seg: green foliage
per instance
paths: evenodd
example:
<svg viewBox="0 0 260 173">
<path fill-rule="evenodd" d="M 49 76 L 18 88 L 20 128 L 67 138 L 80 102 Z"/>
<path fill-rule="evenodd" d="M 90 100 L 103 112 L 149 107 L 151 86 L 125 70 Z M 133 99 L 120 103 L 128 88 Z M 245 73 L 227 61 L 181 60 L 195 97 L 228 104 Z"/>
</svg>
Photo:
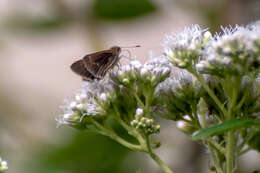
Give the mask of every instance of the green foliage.
<svg viewBox="0 0 260 173">
<path fill-rule="evenodd" d="M 219 134 L 221 134 L 228 131 L 237 129 L 242 128 L 246 128 L 254 126 L 260 127 L 260 120 L 258 120 L 250 118 L 237 118 L 235 119 L 231 119 L 233 120 L 226 121 L 220 124 L 212 126 L 208 128 L 201 129 L 198 133 L 193 136 L 192 139 L 197 140 L 199 140 L 207 138 L 207 137 Z"/>
<path fill-rule="evenodd" d="M 55 29 L 58 29 L 64 26 L 68 23 L 68 19 L 64 18 L 66 17 L 57 16 L 43 17 L 33 18 L 29 16 L 21 14 L 22 15 L 18 15 L 10 17 L 7 20 L 6 27 L 15 31 L 47 31 Z"/>
<path fill-rule="evenodd" d="M 249 141 L 249 146 L 253 149 L 258 150 L 256 151 L 260 152 L 260 131 L 256 131 L 258 132 L 255 132 L 251 139 Z"/>
<path fill-rule="evenodd" d="M 157 8 L 148 0 L 95 0 L 94 3 L 94 8 L 93 8 L 95 16 L 96 16 L 101 19 L 111 20 L 115 20 L 126 19 L 141 16 L 148 13 L 154 12 Z"/>
<path fill-rule="evenodd" d="M 55 173 L 59 172 L 74 173 L 84 173 L 88 172 L 93 173 L 106 173 L 110 172 L 117 173 L 132 173 L 137 169 L 133 167 L 124 167 L 124 162 L 127 158 L 130 153 L 130 151 L 124 147 L 108 138 L 96 134 L 90 133 L 83 132 L 79 133 L 76 133 L 74 137 L 66 140 L 66 142 L 57 146 L 47 145 L 48 144 L 43 145 L 41 150 L 31 157 L 38 159 L 29 160 L 29 162 L 26 170 L 22 171 L 29 173 Z"/>
</svg>

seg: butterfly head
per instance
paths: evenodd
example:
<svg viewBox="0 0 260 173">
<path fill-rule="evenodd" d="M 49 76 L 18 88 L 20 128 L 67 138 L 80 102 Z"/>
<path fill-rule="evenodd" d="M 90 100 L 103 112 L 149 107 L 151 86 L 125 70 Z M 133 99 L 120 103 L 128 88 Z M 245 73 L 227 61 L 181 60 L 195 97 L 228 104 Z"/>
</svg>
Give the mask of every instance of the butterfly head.
<svg viewBox="0 0 260 173">
<path fill-rule="evenodd" d="M 111 46 L 111 49 L 114 53 L 118 55 L 119 54 L 121 53 L 121 47 L 117 46 L 113 46 L 112 48 Z"/>
</svg>

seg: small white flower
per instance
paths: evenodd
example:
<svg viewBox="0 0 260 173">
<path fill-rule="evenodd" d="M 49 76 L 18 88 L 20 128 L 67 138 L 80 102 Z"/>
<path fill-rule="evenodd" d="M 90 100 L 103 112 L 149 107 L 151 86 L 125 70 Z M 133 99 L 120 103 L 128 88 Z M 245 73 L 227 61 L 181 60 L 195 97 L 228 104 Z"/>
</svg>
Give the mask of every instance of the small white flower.
<svg viewBox="0 0 260 173">
<path fill-rule="evenodd" d="M 69 118 L 73 115 L 71 113 L 67 113 L 63 115 L 63 119 L 66 120 L 71 119 Z"/>
<path fill-rule="evenodd" d="M 142 76 L 146 76 L 148 73 L 148 69 L 145 67 L 141 69 L 140 73 Z"/>
<path fill-rule="evenodd" d="M 130 64 L 131 65 L 135 68 L 139 69 L 140 67 L 141 69 L 142 65 L 139 61 L 135 60 L 133 61 L 131 61 Z"/>
<path fill-rule="evenodd" d="M 163 70 L 162 74 L 165 75 L 165 74 L 169 74 L 171 70 L 169 69 L 171 68 L 165 67 Z"/>
<path fill-rule="evenodd" d="M 182 130 L 180 131 L 186 130 L 189 126 L 190 125 L 186 122 L 182 120 L 178 120 L 180 121 L 177 121 L 176 125 L 178 129 Z"/>
<path fill-rule="evenodd" d="M 164 51 L 165 53 L 168 57 L 173 57 L 174 55 L 173 51 L 171 50 L 173 49 L 167 48 L 166 47 Z"/>
<path fill-rule="evenodd" d="M 208 31 L 207 30 L 204 34 L 205 39 L 210 39 L 212 36 L 212 34 Z"/>
<path fill-rule="evenodd" d="M 124 68 L 125 73 L 126 72 L 130 72 L 131 70 L 131 69 L 130 65 L 125 65 Z"/>
<path fill-rule="evenodd" d="M 215 56 L 209 56 L 207 60 L 208 60 L 209 63 L 214 64 L 219 62 L 219 58 L 218 58 Z"/>
<path fill-rule="evenodd" d="M 6 162 L 8 161 L 2 161 L 1 164 L 2 167 L 7 168 L 8 163 Z"/>
<path fill-rule="evenodd" d="M 200 61 L 197 65 L 196 63 L 196 67 L 197 71 L 201 72 L 205 71 L 206 68 L 208 63 L 206 62 L 208 61 Z"/>
<path fill-rule="evenodd" d="M 232 61 L 232 59 L 228 57 L 224 57 L 222 61 L 223 65 L 229 65 Z"/>
<path fill-rule="evenodd" d="M 75 95 L 75 99 L 77 102 L 81 102 L 82 101 L 80 95 L 78 94 Z"/>
<path fill-rule="evenodd" d="M 84 101 L 87 97 L 86 93 L 81 93 L 80 95 L 81 101 Z"/>
<path fill-rule="evenodd" d="M 143 115 L 143 111 L 144 113 L 143 109 L 139 108 L 137 108 L 136 111 L 136 115 Z"/>
<path fill-rule="evenodd" d="M 222 49 L 225 54 L 227 54 L 231 53 L 232 50 L 231 49 L 229 46 L 224 46 L 223 49 Z"/>
<path fill-rule="evenodd" d="M 80 110 L 82 110 L 84 107 L 84 105 L 82 104 L 77 104 L 76 108 Z"/>
<path fill-rule="evenodd" d="M 128 84 L 129 83 L 129 79 L 125 78 L 121 81 L 125 84 Z"/>
<path fill-rule="evenodd" d="M 183 117 L 183 118 L 187 120 L 191 121 L 191 120 L 190 116 L 186 115 Z"/>
<path fill-rule="evenodd" d="M 8 169 L 8 165 L 7 161 L 2 160 L 0 163 L 0 171 L 6 171 Z"/>
<path fill-rule="evenodd" d="M 77 108 L 77 103 L 74 101 L 70 103 L 70 107 L 73 111 L 74 110 Z"/>
<path fill-rule="evenodd" d="M 192 43 L 187 47 L 191 50 L 196 50 L 196 44 L 194 43 Z"/>
<path fill-rule="evenodd" d="M 100 98 L 102 101 L 106 101 L 107 99 L 107 94 L 106 93 L 102 93 L 100 96 Z"/>
<path fill-rule="evenodd" d="M 121 76 L 125 73 L 124 72 L 122 69 L 119 69 L 117 72 L 118 75 Z"/>
</svg>

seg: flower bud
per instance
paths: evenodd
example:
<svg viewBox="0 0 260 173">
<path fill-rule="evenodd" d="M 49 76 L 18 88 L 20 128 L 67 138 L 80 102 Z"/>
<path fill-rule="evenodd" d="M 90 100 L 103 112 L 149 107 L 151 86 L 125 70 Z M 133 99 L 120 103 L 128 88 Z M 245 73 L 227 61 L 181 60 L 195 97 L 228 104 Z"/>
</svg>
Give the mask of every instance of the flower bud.
<svg viewBox="0 0 260 173">
<path fill-rule="evenodd" d="M 140 73 L 142 76 L 146 76 L 148 73 L 148 72 L 147 68 L 142 68 L 140 72 Z"/>
<path fill-rule="evenodd" d="M 107 97 L 107 94 L 106 93 L 102 93 L 100 96 L 100 98 L 102 101 L 106 101 Z"/>
<path fill-rule="evenodd" d="M 187 134 L 192 134 L 194 132 L 194 128 L 188 123 L 182 120 L 178 120 L 176 125 L 179 130 Z"/>
<path fill-rule="evenodd" d="M 204 34 L 204 38 L 208 40 L 209 39 L 213 36 L 212 35 L 209 31 L 206 31 Z"/>
<path fill-rule="evenodd" d="M 144 111 L 142 110 L 144 109 L 138 108 L 136 110 L 136 115 L 143 115 Z"/>
<path fill-rule="evenodd" d="M 76 107 L 79 111 L 80 110 L 84 109 L 84 105 L 82 104 L 77 104 Z"/>
<path fill-rule="evenodd" d="M 131 121 L 130 125 L 134 127 L 136 127 L 138 123 L 138 121 L 136 120 L 132 120 L 134 121 Z"/>
<path fill-rule="evenodd" d="M 126 85 L 129 84 L 129 79 L 125 78 L 121 81 Z"/>
<path fill-rule="evenodd" d="M 70 103 L 70 107 L 72 110 L 76 110 L 77 108 L 77 103 L 74 101 Z"/>
<path fill-rule="evenodd" d="M 7 161 L 3 160 L 0 158 L 0 172 L 3 172 L 7 170 L 8 168 L 8 166 Z"/>
<path fill-rule="evenodd" d="M 82 101 L 80 95 L 76 94 L 78 95 L 75 95 L 75 99 L 77 102 L 81 102 Z"/>
</svg>

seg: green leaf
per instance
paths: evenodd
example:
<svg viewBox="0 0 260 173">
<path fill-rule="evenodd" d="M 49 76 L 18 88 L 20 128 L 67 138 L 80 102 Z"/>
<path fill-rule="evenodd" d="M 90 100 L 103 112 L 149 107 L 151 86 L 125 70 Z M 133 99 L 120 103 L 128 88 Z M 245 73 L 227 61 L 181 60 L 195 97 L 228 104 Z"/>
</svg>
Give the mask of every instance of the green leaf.
<svg viewBox="0 0 260 173">
<path fill-rule="evenodd" d="M 142 169 L 139 169 L 135 172 L 138 173 L 142 173 L 141 170 Z"/>
<path fill-rule="evenodd" d="M 58 29 L 64 26 L 68 23 L 68 20 L 64 17 L 59 16 L 39 17 L 35 18 L 22 14 L 18 15 L 17 13 L 17 15 L 8 17 L 5 23 L 5 27 L 8 29 L 11 29 L 15 31 L 31 31 L 38 32 L 47 31 L 51 30 Z"/>
<path fill-rule="evenodd" d="M 260 173 L 260 170 L 255 170 L 257 171 L 253 171 L 253 173 Z"/>
<path fill-rule="evenodd" d="M 260 127 L 260 120 L 258 120 L 251 118 L 236 118 L 238 119 L 229 120 L 217 125 L 202 129 L 196 134 L 191 138 L 194 140 L 198 140 L 207 138 L 207 137 L 223 133 L 227 131 L 233 130 L 246 127 L 256 126 Z"/>
<path fill-rule="evenodd" d="M 256 131 L 253 135 L 248 142 L 249 146 L 253 149 L 258 150 L 256 151 L 260 152 L 260 130 L 258 131 Z"/>
<path fill-rule="evenodd" d="M 141 16 L 148 13 L 153 12 L 157 9 L 156 8 L 149 0 L 95 0 L 94 3 L 93 11 L 95 16 L 102 19 L 111 20 L 115 20 L 126 19 Z"/>
</svg>

